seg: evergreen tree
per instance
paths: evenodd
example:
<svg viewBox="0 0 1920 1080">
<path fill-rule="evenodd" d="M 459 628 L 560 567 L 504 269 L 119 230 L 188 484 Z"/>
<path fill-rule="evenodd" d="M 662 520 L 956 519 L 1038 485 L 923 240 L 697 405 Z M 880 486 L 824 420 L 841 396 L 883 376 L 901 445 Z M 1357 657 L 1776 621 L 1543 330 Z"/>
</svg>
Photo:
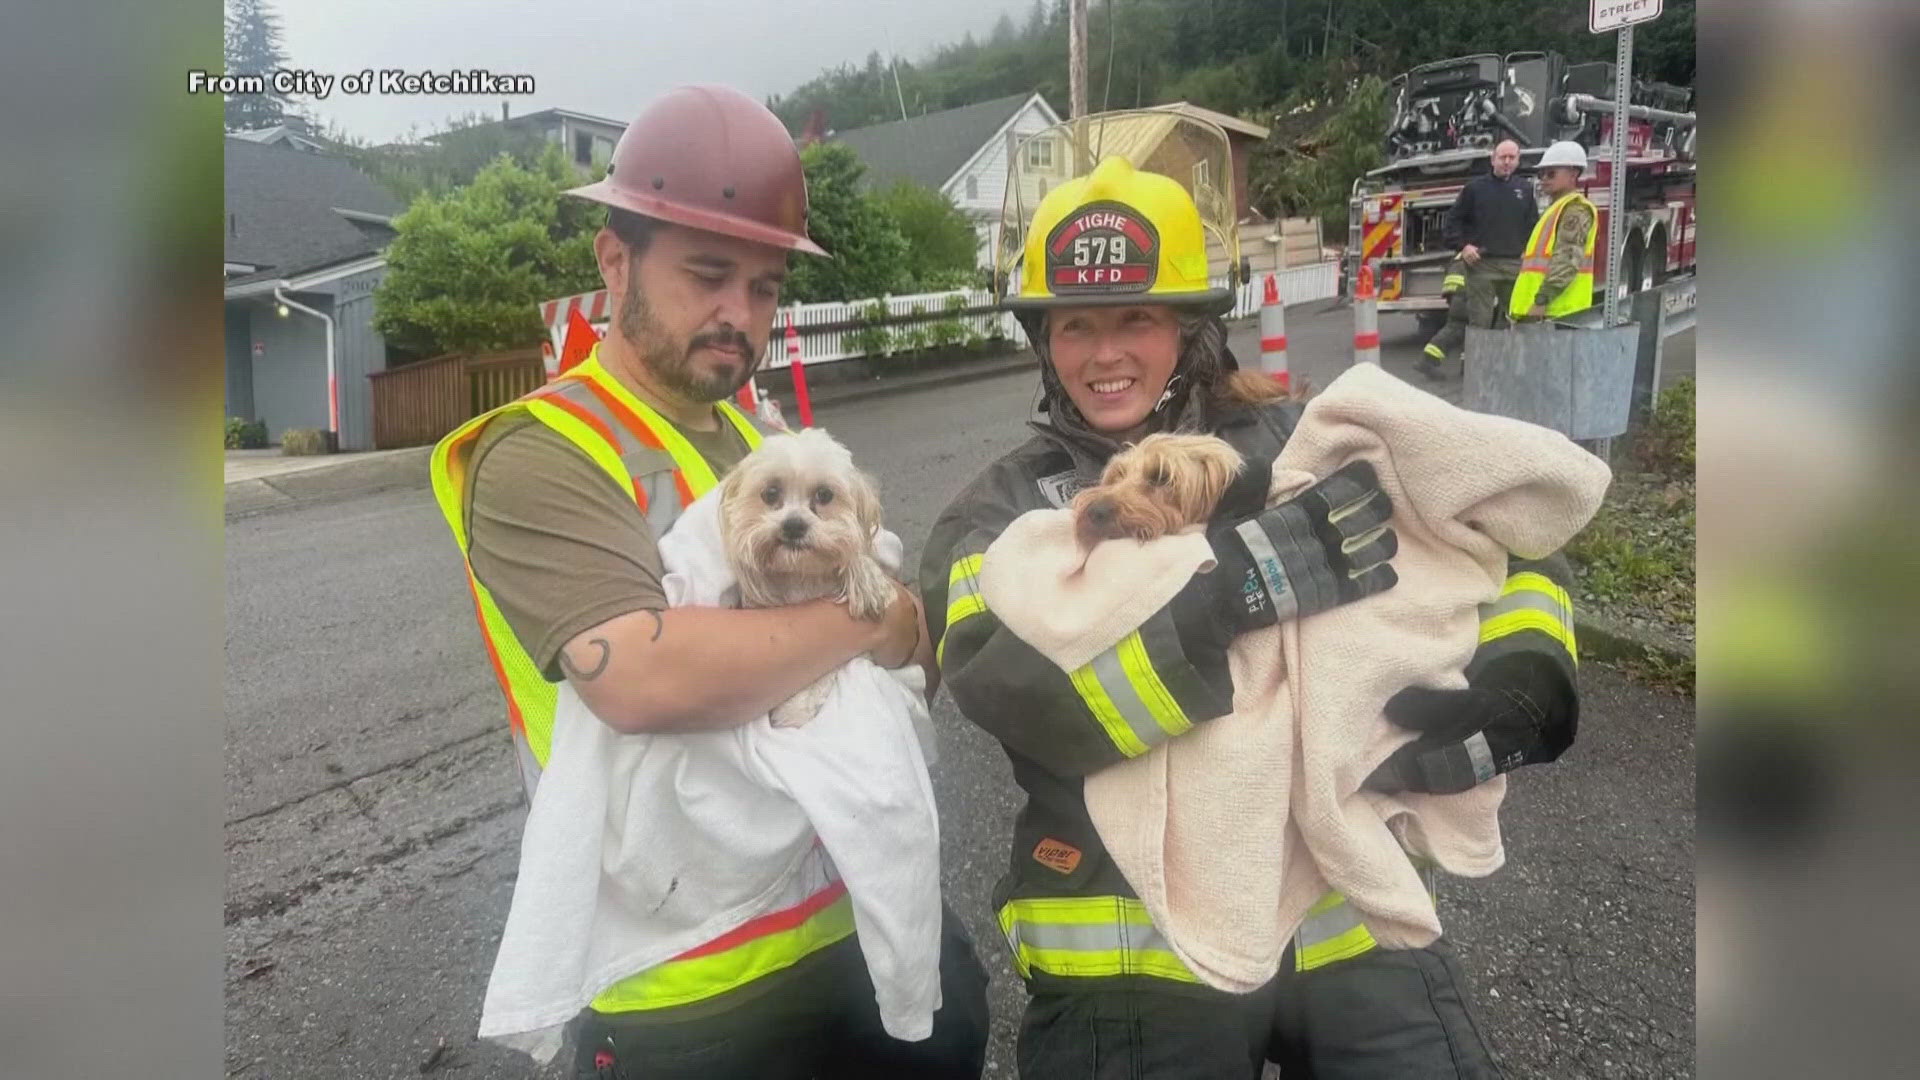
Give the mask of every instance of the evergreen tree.
<svg viewBox="0 0 1920 1080">
<path fill-rule="evenodd" d="M 279 20 L 265 0 L 228 0 L 224 40 L 224 66 L 227 74 L 269 74 L 286 66 L 287 58 L 282 46 Z M 297 109 L 287 96 L 276 93 L 269 87 L 265 93 L 228 95 L 225 100 L 225 128 L 230 131 L 252 130 L 274 126 L 297 118 Z"/>
</svg>

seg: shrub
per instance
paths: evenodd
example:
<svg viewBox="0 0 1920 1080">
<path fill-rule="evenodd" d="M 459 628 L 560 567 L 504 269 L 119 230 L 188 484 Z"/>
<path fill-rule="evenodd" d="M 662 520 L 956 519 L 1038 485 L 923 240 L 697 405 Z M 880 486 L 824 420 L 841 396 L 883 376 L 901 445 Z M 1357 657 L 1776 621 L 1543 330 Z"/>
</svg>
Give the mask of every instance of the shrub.
<svg viewBox="0 0 1920 1080">
<path fill-rule="evenodd" d="M 282 435 L 282 454 L 288 456 L 308 456 L 328 453 L 326 434 L 318 429 L 288 429 Z"/>
<path fill-rule="evenodd" d="M 225 449 L 258 449 L 267 447 L 267 430 L 264 421 L 248 421 L 238 417 L 230 417 L 226 419 L 225 432 Z"/>
<path fill-rule="evenodd" d="M 962 344 L 967 339 L 968 329 L 957 319 L 945 319 L 931 324 L 926 328 L 930 346 L 937 348 L 942 348 Z"/>
<path fill-rule="evenodd" d="M 867 356 L 888 355 L 895 347 L 894 336 L 888 328 L 877 324 L 888 315 L 884 303 L 876 300 L 862 308 L 856 318 L 862 324 L 860 328 L 849 333 L 847 342 L 852 350 Z"/>
<path fill-rule="evenodd" d="M 1690 378 L 1679 381 L 1656 396 L 1647 421 L 1634 437 L 1634 456 L 1645 470 L 1674 478 L 1689 477 L 1695 472 L 1695 381 Z"/>
</svg>

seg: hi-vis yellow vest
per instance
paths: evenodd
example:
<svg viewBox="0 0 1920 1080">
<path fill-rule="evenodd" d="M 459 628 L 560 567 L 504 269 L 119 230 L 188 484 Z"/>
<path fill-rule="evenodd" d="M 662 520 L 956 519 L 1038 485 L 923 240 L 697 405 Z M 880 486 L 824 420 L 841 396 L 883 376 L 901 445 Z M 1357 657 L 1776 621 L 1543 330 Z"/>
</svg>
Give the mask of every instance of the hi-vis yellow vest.
<svg viewBox="0 0 1920 1080">
<path fill-rule="evenodd" d="M 1559 294 L 1545 305 L 1550 318 L 1564 317 L 1592 306 L 1595 240 L 1600 231 L 1597 210 L 1592 203 L 1576 191 L 1568 194 L 1555 201 L 1536 224 L 1523 255 L 1522 267 L 1512 291 L 1509 312 L 1511 318 L 1517 320 L 1525 316 L 1534 304 L 1545 281 L 1557 239 L 1558 225 L 1565 210 L 1575 202 L 1584 205 L 1591 216 L 1592 224 L 1588 230 L 1578 275 Z"/>
<path fill-rule="evenodd" d="M 443 439 L 435 448 L 430 467 L 434 493 L 464 558 L 469 548 L 463 502 L 471 453 L 487 423 L 507 415 L 524 414 L 540 421 L 586 453 L 626 491 L 630 490 L 657 535 L 663 534 L 685 507 L 718 483 L 712 468 L 671 424 L 612 377 L 598 361 L 597 347 L 585 361 L 566 375 L 510 403 L 471 420 Z M 510 727 L 535 767 L 527 776 L 530 791 L 538 769 L 544 768 L 550 748 L 557 693 L 522 648 L 487 590 L 467 567 L 468 579 L 489 658 L 506 700 Z M 762 435 L 755 423 L 724 400 L 715 407 L 737 428 L 749 447 L 757 447 Z"/>
<path fill-rule="evenodd" d="M 514 402 L 472 420 L 442 440 L 430 461 L 434 493 L 465 559 L 469 546 L 463 504 L 470 454 L 485 424 L 508 414 L 528 414 L 569 439 L 633 495 L 657 535 L 664 532 L 689 504 L 718 483 L 713 469 L 672 425 L 624 387 L 599 364 L 597 349 L 575 370 Z M 665 1008 L 713 997 L 783 968 L 854 933 L 851 905 L 844 883 L 829 873 L 824 879 L 797 877 L 781 895 L 768 898 L 767 912 L 700 946 L 621 981 L 599 993 L 590 1007 L 605 1014 Z M 549 753 L 558 689 L 543 678 L 468 565 L 467 573 L 484 643 L 507 704 L 510 724 L 530 794 Z M 758 447 L 765 429 L 724 401 L 715 405 L 751 447 Z"/>
</svg>

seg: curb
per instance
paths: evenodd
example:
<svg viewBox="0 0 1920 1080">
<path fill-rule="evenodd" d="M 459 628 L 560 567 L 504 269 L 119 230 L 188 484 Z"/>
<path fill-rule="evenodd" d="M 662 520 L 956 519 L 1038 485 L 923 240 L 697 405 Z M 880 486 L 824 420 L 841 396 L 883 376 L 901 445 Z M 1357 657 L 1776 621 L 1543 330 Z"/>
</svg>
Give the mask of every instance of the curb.
<svg viewBox="0 0 1920 1080">
<path fill-rule="evenodd" d="M 225 521 L 231 521 L 261 513 L 308 503 L 333 501 L 393 488 L 424 486 L 429 482 L 428 465 L 433 447 L 419 447 L 396 451 L 373 459 L 362 459 L 265 477 L 235 481 L 225 485 Z"/>
<path fill-rule="evenodd" d="M 1641 630 L 1590 615 L 1576 615 L 1575 628 L 1581 657 L 1603 660 L 1653 661 L 1671 666 L 1693 666 L 1696 651 L 1691 643 Z"/>
</svg>

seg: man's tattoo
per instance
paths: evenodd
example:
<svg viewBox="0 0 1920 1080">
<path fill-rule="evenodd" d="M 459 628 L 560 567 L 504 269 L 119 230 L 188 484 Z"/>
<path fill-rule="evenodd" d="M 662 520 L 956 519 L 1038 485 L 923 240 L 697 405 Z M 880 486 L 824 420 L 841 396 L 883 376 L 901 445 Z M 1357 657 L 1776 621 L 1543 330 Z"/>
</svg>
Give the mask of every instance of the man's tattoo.
<svg viewBox="0 0 1920 1080">
<path fill-rule="evenodd" d="M 647 614 L 651 615 L 655 622 L 655 629 L 649 641 L 657 641 L 660 637 L 663 631 L 663 620 L 660 614 L 657 610 L 647 609 Z"/>
<path fill-rule="evenodd" d="M 611 649 L 609 643 L 604 639 L 595 639 L 589 640 L 588 645 L 598 645 L 602 651 L 598 662 L 591 671 L 583 671 L 573 663 L 564 648 L 560 655 L 561 666 L 569 677 L 580 682 L 592 681 L 604 672 L 610 660 Z"/>
</svg>

